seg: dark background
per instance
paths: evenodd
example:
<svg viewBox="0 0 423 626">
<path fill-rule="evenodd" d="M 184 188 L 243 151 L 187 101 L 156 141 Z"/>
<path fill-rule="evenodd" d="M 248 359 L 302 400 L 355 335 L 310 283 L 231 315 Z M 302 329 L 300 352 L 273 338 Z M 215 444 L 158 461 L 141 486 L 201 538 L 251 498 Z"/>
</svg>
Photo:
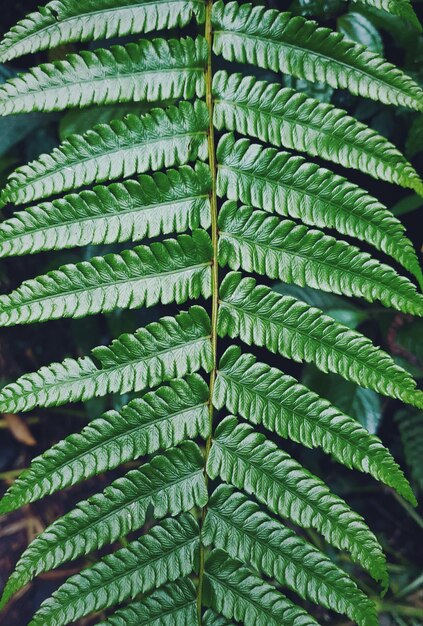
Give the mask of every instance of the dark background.
<svg viewBox="0 0 423 626">
<path fill-rule="evenodd" d="M 356 510 L 362 514 L 379 537 L 390 563 L 391 586 L 384 600 L 378 597 L 379 590 L 361 570 L 327 546 L 318 545 L 353 575 L 360 585 L 379 602 L 381 624 L 416 625 L 422 623 L 423 595 L 421 584 L 423 557 L 422 510 L 414 512 L 384 487 L 365 475 L 347 470 L 317 451 L 310 451 L 288 441 L 282 445 L 307 467 L 320 476 Z M 92 346 L 108 342 L 123 331 L 131 331 L 163 315 L 164 309 L 118 312 L 105 316 L 98 315 L 82 320 L 66 320 L 0 330 L 0 386 L 24 373 L 65 357 L 86 354 Z M 423 84 L 423 37 L 401 20 L 378 11 L 366 11 L 360 5 L 339 0 L 297 0 L 292 2 L 271 2 L 271 6 L 316 18 L 320 23 L 342 30 L 363 43 L 370 45 Z M 322 376 L 312 366 L 302 367 L 256 350 L 258 357 L 297 377 L 378 434 L 404 468 L 418 495 L 423 487 L 423 458 L 414 458 L 404 446 L 400 431 L 413 411 L 398 403 L 358 388 L 334 376 Z M 118 407 L 130 398 L 126 397 L 96 399 L 84 404 L 32 411 L 29 416 L 0 418 L 0 490 L 4 490 L 31 458 L 71 432 L 79 431 L 86 422 L 112 407 Z M 363 332 L 390 352 L 421 381 L 423 370 L 422 323 L 385 309 L 308 290 L 277 285 L 277 289 L 304 299 Z M 49 151 L 70 132 L 80 132 L 100 121 L 107 121 L 112 116 L 124 114 L 129 107 L 111 110 L 98 108 L 92 110 L 55 114 L 32 114 L 0 119 L 0 185 L 15 167 Z M 0 519 L 0 588 L 29 540 L 79 500 L 102 489 L 119 472 L 101 476 Z M 414 112 L 382 105 L 323 87 L 284 77 L 284 83 L 341 107 L 383 134 L 408 155 L 417 169 L 423 171 L 423 146 L 412 126 L 418 116 Z M 80 249 L 0 261 L 1 291 L 7 293 L 26 279 L 62 265 L 121 248 L 117 246 L 90 246 Z M 410 192 L 360 174 L 321 162 L 365 188 L 400 216 L 418 251 L 422 246 L 420 209 L 423 202 Z M 76 562 L 40 577 L 11 602 L 0 619 L 5 626 L 21 626 L 27 622 L 42 600 L 84 563 Z M 85 47 L 74 45 L 19 59 L 0 67 L 0 81 L 40 62 L 61 58 L 65 53 Z M 0 30 L 2 34 L 38 4 L 32 1 L 8 2 L 1 2 Z M 348 624 L 346 619 L 310 605 L 308 609 L 323 623 Z M 423 415 L 420 415 L 420 449 L 423 456 Z M 414 7 L 423 19 L 423 3 L 417 2 Z M 261 71 L 260 76 L 276 81 L 277 76 Z M 95 623 L 87 619 L 79 621 L 79 625 Z M 2 217 L 11 215 L 7 206 Z"/>
</svg>

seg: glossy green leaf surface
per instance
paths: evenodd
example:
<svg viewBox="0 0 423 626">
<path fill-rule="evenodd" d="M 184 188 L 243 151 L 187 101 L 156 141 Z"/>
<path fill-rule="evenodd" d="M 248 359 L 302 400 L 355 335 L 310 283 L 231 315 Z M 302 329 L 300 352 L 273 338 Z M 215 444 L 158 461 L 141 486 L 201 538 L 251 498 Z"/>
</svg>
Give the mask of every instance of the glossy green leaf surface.
<svg viewBox="0 0 423 626">
<path fill-rule="evenodd" d="M 117 604 L 128 598 L 133 598 L 140 593 L 190 574 L 196 565 L 198 557 L 198 528 L 194 519 L 189 514 L 173 520 L 165 520 L 135 542 L 113 554 L 105 557 L 93 566 L 70 578 L 49 598 L 41 606 L 30 623 L 33 626 L 64 626 L 89 613 Z"/>
<path fill-rule="evenodd" d="M 263 581 L 240 562 L 230 558 L 223 550 L 215 550 L 208 558 L 206 566 L 205 591 L 206 603 L 229 619 L 233 618 L 248 626 L 277 626 L 282 619 L 284 624 L 299 626 L 308 626 L 317 625 L 316 621 L 303 610 L 296 606 L 287 598 L 271 585 Z M 226 626 L 227 622 L 223 620 L 223 625 Z"/>
<path fill-rule="evenodd" d="M 17 290 L 6 296 L 0 296 L 0 326 L 71 317 L 77 318 L 101 312 L 108 312 L 118 308 L 138 308 L 142 306 L 150 307 L 159 303 L 168 304 L 172 302 L 180 304 L 190 299 L 195 300 L 202 296 L 208 298 L 211 293 L 211 283 L 210 268 L 212 253 L 210 238 L 204 230 L 196 230 L 193 235 L 179 235 L 177 239 L 169 239 L 146 246 L 140 246 L 122 253 L 100 257 L 74 265 L 67 265 L 38 278 L 24 282 Z"/>
<path fill-rule="evenodd" d="M 154 457 L 151 462 L 129 472 L 122 478 L 117 479 L 101 493 L 92 496 L 87 500 L 80 502 L 74 509 L 52 524 L 32 542 L 20 559 L 3 592 L 2 603 L 8 600 L 12 594 L 21 588 L 35 576 L 111 543 L 141 528 L 145 523 L 147 511 L 151 507 L 155 519 L 188 511 L 196 505 L 204 506 L 207 501 L 207 495 L 203 472 L 203 459 L 197 446 L 191 442 L 185 442 L 181 448 L 171 449 L 164 454 Z M 184 575 L 182 571 L 174 578 Z M 70 621 L 78 618 L 71 616 Z M 191 535 L 194 520 L 191 525 Z M 75 599 L 77 601 L 80 589 Z"/>
<path fill-rule="evenodd" d="M 158 385 L 165 380 L 183 376 L 203 368 L 209 370 L 211 366 L 210 320 L 204 308 L 195 306 L 173 318 L 168 316 L 141 329 L 132 334 L 124 334 L 109 346 L 99 346 L 92 350 L 92 358 L 66 359 L 62 362 L 43 367 L 37 372 L 24 375 L 14 383 L 6 386 L 0 391 L 0 405 L 5 412 L 28 410 L 36 406 L 53 406 L 67 402 L 76 401 L 104 395 L 114 391 L 124 392 L 141 390 Z"/>
<path fill-rule="evenodd" d="M 219 130 L 236 131 L 250 137 L 254 137 L 272 145 L 296 150 L 340 164 L 347 168 L 358 169 L 372 176 L 408 187 L 421 189 L 421 180 L 412 166 L 390 142 L 370 128 L 349 115 L 344 111 L 310 97 L 306 94 L 287 88 L 281 88 L 279 84 L 260 81 L 253 77 L 219 71 L 215 74 L 213 83 L 214 103 L 214 123 Z"/>
<path fill-rule="evenodd" d="M 292 14 L 245 3 L 229 2 L 225 4 L 219 0 L 214 4 L 213 21 L 215 30 L 214 51 L 228 60 L 255 65 L 272 71 L 292 74 L 300 78 L 327 83 L 332 87 L 348 89 L 354 94 L 391 104 L 407 106 L 417 110 L 423 110 L 422 91 L 418 84 L 380 56 L 326 28 L 319 27 L 317 23 Z"/>
<path fill-rule="evenodd" d="M 419 144 L 423 91 L 419 83 L 419 23 L 410 0 L 296 0 L 286 6 L 215 0 L 52 0 L 23 18 L 21 3 L 12 8 L 21 18 L 0 41 L 0 130 L 5 132 L 1 195 L 0 256 L 3 260 L 0 313 L 5 359 L 0 400 L 5 426 L 27 411 L 37 446 L 35 459 L 26 447 L 13 467 L 0 508 L 13 522 L 21 506 L 31 507 L 44 525 L 9 572 L 0 605 L 16 602 L 5 618 L 20 619 L 24 600 L 39 597 L 36 578 L 61 577 L 52 594 L 23 619 L 30 626 L 60 626 L 95 622 L 103 626 L 309 626 L 350 620 L 359 626 L 374 626 L 407 597 L 402 584 L 402 562 L 411 551 L 384 533 L 393 496 L 413 523 L 420 521 L 411 508 L 421 487 L 419 422 L 423 403 L 419 343 L 423 277 L 417 252 L 416 214 L 423 185 L 420 175 Z M 393 440 L 383 419 L 397 411 L 398 433 Z M 379 517 L 364 515 L 373 494 Z M 393 402 L 413 404 L 416 413 L 402 413 Z M 410 484 L 396 460 L 402 455 L 410 473 Z M 379 585 L 390 590 L 389 600 L 378 600 Z M 54 437 L 47 451 L 41 431 Z M 7 358 L 16 339 L 16 357 Z"/>
<path fill-rule="evenodd" d="M 217 152 L 219 162 L 217 186 L 219 196 L 241 201 L 254 207 L 300 220 L 308 225 L 333 229 L 344 235 L 355 237 L 387 253 L 412 273 L 422 282 L 422 274 L 413 246 L 404 234 L 404 227 L 383 205 L 363 190 L 330 171 L 308 162 L 300 157 L 252 143 L 247 139 L 236 140 L 232 133 L 220 139 Z"/>
<path fill-rule="evenodd" d="M 113 46 L 109 49 L 99 49 L 94 52 L 84 51 L 79 54 L 68 55 L 65 61 L 57 61 L 32 68 L 29 73 L 10 80 L 0 88 L 0 115 L 33 111 L 55 111 L 73 107 L 80 108 L 95 105 L 128 102 L 152 102 L 191 98 L 205 95 L 204 70 L 207 57 L 207 44 L 203 37 L 194 40 L 190 38 L 167 41 L 163 39 L 141 40 L 138 44 L 132 43 L 122 46 Z"/>
<path fill-rule="evenodd" d="M 185 26 L 195 16 L 199 22 L 204 21 L 204 2 L 196 0 L 114 0 L 52 0 L 38 11 L 31 13 L 8 32 L 0 46 L 0 61 L 4 62 L 18 56 L 51 48 L 71 42 L 97 40 L 132 34 Z"/>
<path fill-rule="evenodd" d="M 79 434 L 73 434 L 59 442 L 45 453 L 33 460 L 30 467 L 20 475 L 0 501 L 0 511 L 4 513 L 10 511 L 91 477 L 148 454 L 177 445 L 188 439 L 194 439 L 198 436 L 205 438 L 209 435 L 208 410 L 208 386 L 198 374 L 190 374 L 184 379 L 171 380 L 169 384 L 135 399 L 118 411 L 112 410 L 93 420 Z"/>
<path fill-rule="evenodd" d="M 39 159 L 19 168 L 11 174 L 2 194 L 2 201 L 15 204 L 29 202 L 95 183 L 128 177 L 134 174 L 176 165 L 182 165 L 197 158 L 205 158 L 207 153 L 205 136 L 208 122 L 208 112 L 203 102 L 197 101 L 194 106 L 187 102 L 183 102 L 177 107 L 170 107 L 165 110 L 158 108 L 143 116 L 128 115 L 124 120 L 113 121 L 107 125 L 100 125 L 81 136 L 71 136 L 58 148 L 49 155 L 42 155 Z"/>
<path fill-rule="evenodd" d="M 330 371 L 339 374 L 347 379 L 386 395 L 395 397 L 409 403 L 421 406 L 423 402 L 423 393 L 415 389 L 416 383 L 408 373 L 394 363 L 393 359 L 364 336 L 336 322 L 322 313 L 319 309 L 310 307 L 291 297 L 278 295 L 266 286 L 258 285 L 253 278 L 242 278 L 240 273 L 235 272 L 227 275 L 221 286 L 221 302 L 219 322 L 219 336 L 239 337 L 249 345 L 265 346 L 271 351 L 300 362 L 313 362 L 324 372 Z"/>
<path fill-rule="evenodd" d="M 0 256 L 24 255 L 47 250 L 56 250 L 90 244 L 106 244 L 128 241 L 137 241 L 147 237 L 151 238 L 159 235 L 185 231 L 199 227 L 208 228 L 210 224 L 210 209 L 209 198 L 211 179 L 208 166 L 198 161 L 194 169 L 188 166 L 156 173 L 152 176 L 142 175 L 136 180 L 130 180 L 105 186 L 95 186 L 93 190 L 66 195 L 62 198 L 17 212 L 9 219 L 0 224 Z"/>
<path fill-rule="evenodd" d="M 380 263 L 366 253 L 346 242 L 326 235 L 320 231 L 309 229 L 290 220 L 281 220 L 262 211 L 255 211 L 252 207 L 244 206 L 240 207 L 234 202 L 227 202 L 222 207 L 219 217 L 220 236 L 219 243 L 219 260 L 222 265 L 227 265 L 234 270 L 241 268 L 245 271 L 296 284 L 303 287 L 307 286 L 347 296 L 361 297 L 371 302 L 378 300 L 385 306 L 417 315 L 423 316 L 423 298 L 412 283 L 399 275 L 390 267 Z"/>
<path fill-rule="evenodd" d="M 214 404 L 219 410 L 225 406 L 228 411 L 246 419 L 253 424 L 258 424 L 286 439 L 290 439 L 310 448 L 320 447 L 344 465 L 369 473 L 375 478 L 396 489 L 404 497 L 415 504 L 415 498 L 408 483 L 397 464 L 378 438 L 371 434 L 354 419 L 343 413 L 332 404 L 280 370 L 258 362 L 252 354 L 243 353 L 239 347 L 233 346 L 224 353 L 219 364 L 219 371 L 214 392 Z"/>
<path fill-rule="evenodd" d="M 207 514 L 202 534 L 203 541 L 208 545 L 214 545 L 226 551 L 232 557 L 252 564 L 259 573 L 276 579 L 278 583 L 291 589 L 304 598 L 347 615 L 359 624 L 377 624 L 374 607 L 348 576 L 320 552 L 290 529 L 276 521 L 260 510 L 259 506 L 247 497 L 229 486 L 222 485 L 216 489 L 209 502 Z"/>
<path fill-rule="evenodd" d="M 207 466 L 209 475 L 213 478 L 218 477 L 251 495 L 252 494 L 272 512 L 290 520 L 301 527 L 317 529 L 333 546 L 349 551 L 354 560 L 370 571 L 374 578 L 386 584 L 387 575 L 384 555 L 376 538 L 358 514 L 352 511 L 342 499 L 332 493 L 324 483 L 314 476 L 272 442 L 259 433 L 250 424 L 240 423 L 233 417 L 228 417 L 217 427 Z"/>
<path fill-rule="evenodd" d="M 98 626 L 170 626 L 182 626 L 195 622 L 197 616 L 196 597 L 196 589 L 190 579 L 186 578 L 165 585 L 154 591 L 141 601 L 131 603 L 125 607 L 117 610 L 105 621 L 100 622 Z"/>
</svg>

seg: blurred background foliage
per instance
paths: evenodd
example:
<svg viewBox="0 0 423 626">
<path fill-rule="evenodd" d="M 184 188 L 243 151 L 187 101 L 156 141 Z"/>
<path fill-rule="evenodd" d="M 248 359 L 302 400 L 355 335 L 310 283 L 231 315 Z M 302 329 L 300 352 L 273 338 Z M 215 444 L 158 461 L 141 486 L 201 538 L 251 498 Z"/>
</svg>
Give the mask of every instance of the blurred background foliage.
<svg viewBox="0 0 423 626">
<path fill-rule="evenodd" d="M 358 511 L 364 514 L 370 526 L 379 536 L 390 564 L 391 586 L 385 597 L 381 599 L 367 577 L 340 554 L 323 545 L 314 534 L 308 537 L 353 575 L 360 586 L 373 596 L 379 607 L 381 625 L 416 626 L 423 623 L 423 526 L 422 509 L 413 510 L 386 488 L 373 482 L 369 477 L 348 471 L 316 451 L 308 451 L 293 443 L 285 443 L 289 450 L 312 471 L 321 476 Z M 131 331 L 163 314 L 159 307 L 153 310 L 125 311 L 78 320 L 64 320 L 0 330 L 0 385 L 6 384 L 24 372 L 34 370 L 49 362 L 85 353 L 93 346 L 108 342 L 123 331 Z M 360 421 L 370 432 L 378 434 L 404 468 L 423 504 L 423 414 L 354 385 L 334 375 L 323 375 L 312 365 L 303 367 L 274 358 L 274 363 Z M 313 18 L 378 52 L 410 74 L 423 85 L 423 34 L 402 19 L 352 0 L 270 0 L 269 6 Z M 0 486 L 3 491 L 34 456 L 108 409 L 126 402 L 128 398 L 107 397 L 72 406 L 34 411 L 27 416 L 4 415 L 0 419 Z M 390 353 L 421 382 L 423 375 L 423 322 L 381 307 L 286 284 L 275 284 L 274 288 L 317 306 L 333 317 L 353 328 L 358 328 Z M 73 110 L 64 114 L 27 114 L 0 119 L 0 186 L 13 168 L 49 151 L 71 133 L 80 133 L 96 124 L 142 110 L 139 104 Z M 423 175 L 423 115 L 358 98 L 325 86 L 261 71 L 259 77 L 275 80 L 342 108 L 384 135 L 406 154 L 418 171 Z M 18 556 L 31 538 L 77 501 L 102 488 L 103 477 L 90 481 L 0 519 L 0 586 L 4 583 Z M 423 199 L 410 192 L 333 165 L 336 171 L 365 188 L 388 206 L 403 222 L 418 251 L 422 245 L 421 211 Z M 39 254 L 30 258 L 2 260 L 0 266 L 1 290 L 8 292 L 26 279 L 62 265 L 119 249 L 123 246 L 88 246 L 79 250 Z M 63 568 L 39 578 L 8 607 L 0 620 L 6 626 L 22 626 L 44 598 L 52 592 L 72 570 Z M 0 82 L 33 65 L 77 50 L 79 46 L 66 46 L 49 53 L 42 53 L 0 66 Z M 38 4 L 33 0 L 2 2 L 0 27 L 1 35 Z M 321 609 L 308 606 L 322 624 L 347 625 L 346 621 Z M 417 0 L 414 8 L 423 22 L 423 1 Z M 10 216 L 10 209 L 5 207 L 2 218 Z M 91 620 L 81 620 L 79 626 L 91 624 Z"/>
</svg>

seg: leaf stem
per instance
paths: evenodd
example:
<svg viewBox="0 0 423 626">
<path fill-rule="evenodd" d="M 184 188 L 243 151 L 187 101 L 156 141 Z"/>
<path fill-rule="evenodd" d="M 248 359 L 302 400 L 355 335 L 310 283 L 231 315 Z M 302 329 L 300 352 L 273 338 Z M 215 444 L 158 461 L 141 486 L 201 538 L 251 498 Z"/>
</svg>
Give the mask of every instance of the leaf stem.
<svg viewBox="0 0 423 626">
<path fill-rule="evenodd" d="M 212 294 L 211 317 L 211 337 L 213 360 L 213 367 L 210 374 L 209 391 L 209 436 L 206 441 L 205 452 L 205 481 L 208 482 L 206 469 L 208 457 L 212 442 L 213 412 L 213 394 L 217 369 L 217 320 L 219 303 L 218 298 L 219 277 L 218 272 L 218 211 L 216 191 L 216 175 L 217 169 L 216 165 L 214 127 L 213 123 L 212 66 L 212 14 L 213 0 L 207 0 L 206 5 L 205 28 L 205 37 L 208 47 L 208 59 L 205 73 L 206 91 L 206 103 L 209 113 L 208 148 L 209 165 L 211 170 L 212 184 L 210 197 L 211 219 L 211 234 L 213 254 L 212 263 Z M 199 583 L 197 603 L 198 621 L 200 626 L 202 622 L 202 603 L 204 572 L 205 550 L 200 541 Z M 206 514 L 207 506 L 202 509 L 200 528 L 202 528 Z"/>
</svg>

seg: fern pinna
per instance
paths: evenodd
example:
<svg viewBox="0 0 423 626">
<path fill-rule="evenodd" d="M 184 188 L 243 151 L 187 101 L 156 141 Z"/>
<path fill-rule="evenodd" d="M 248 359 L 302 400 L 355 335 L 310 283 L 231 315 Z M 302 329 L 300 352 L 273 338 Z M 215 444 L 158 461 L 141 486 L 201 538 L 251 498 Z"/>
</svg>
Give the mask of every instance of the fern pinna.
<svg viewBox="0 0 423 626">
<path fill-rule="evenodd" d="M 417 316 L 423 315 L 423 299 L 412 281 L 423 284 L 423 276 L 413 247 L 391 211 L 363 189 L 311 159 L 319 158 L 422 193 L 423 184 L 415 170 L 391 143 L 344 111 L 277 83 L 281 73 L 347 90 L 355 95 L 423 112 L 423 92 L 412 79 L 371 51 L 305 18 L 246 3 L 194 0 L 54 0 L 13 27 L 0 46 L 1 62 L 65 44 L 134 36 L 130 43 L 85 51 L 34 68 L 0 87 L 0 111 L 3 115 L 136 102 L 148 112 L 132 113 L 68 138 L 59 147 L 12 172 L 1 194 L 2 204 L 25 205 L 0 225 L 0 256 L 7 257 L 95 244 L 127 243 L 125 251 L 66 266 L 29 280 L 0 300 L 0 322 L 3 326 L 106 313 L 118 308 L 190 303 L 174 317 L 163 317 L 78 359 L 69 358 L 24 375 L 0 391 L 0 409 L 5 412 L 25 411 L 117 393 L 138 392 L 126 406 L 105 413 L 37 458 L 7 491 L 0 503 L 2 514 L 143 456 L 148 459 L 53 523 L 28 546 L 3 590 L 2 606 L 35 576 L 110 545 L 136 531 L 143 534 L 69 578 L 37 611 L 30 626 L 62 626 L 96 612 L 102 625 L 182 625 L 310 626 L 317 623 L 301 606 L 302 599 L 344 614 L 361 626 L 377 625 L 376 607 L 348 574 L 303 536 L 300 529 L 316 532 L 387 588 L 386 556 L 363 518 L 284 450 L 284 438 L 321 450 L 345 466 L 371 475 L 414 505 L 415 498 L 400 468 L 376 436 L 283 371 L 258 360 L 252 352 L 256 346 L 286 359 L 309 363 L 379 393 L 423 409 L 423 395 L 409 373 L 366 337 L 302 301 L 272 289 L 272 279 L 362 299 Z M 408 0 L 360 0 L 420 25 Z M 195 38 L 176 34 L 188 24 L 199 33 Z M 151 511 L 156 522 L 144 527 Z M 362 244 L 377 251 L 375 256 L 363 250 Z"/>
</svg>

